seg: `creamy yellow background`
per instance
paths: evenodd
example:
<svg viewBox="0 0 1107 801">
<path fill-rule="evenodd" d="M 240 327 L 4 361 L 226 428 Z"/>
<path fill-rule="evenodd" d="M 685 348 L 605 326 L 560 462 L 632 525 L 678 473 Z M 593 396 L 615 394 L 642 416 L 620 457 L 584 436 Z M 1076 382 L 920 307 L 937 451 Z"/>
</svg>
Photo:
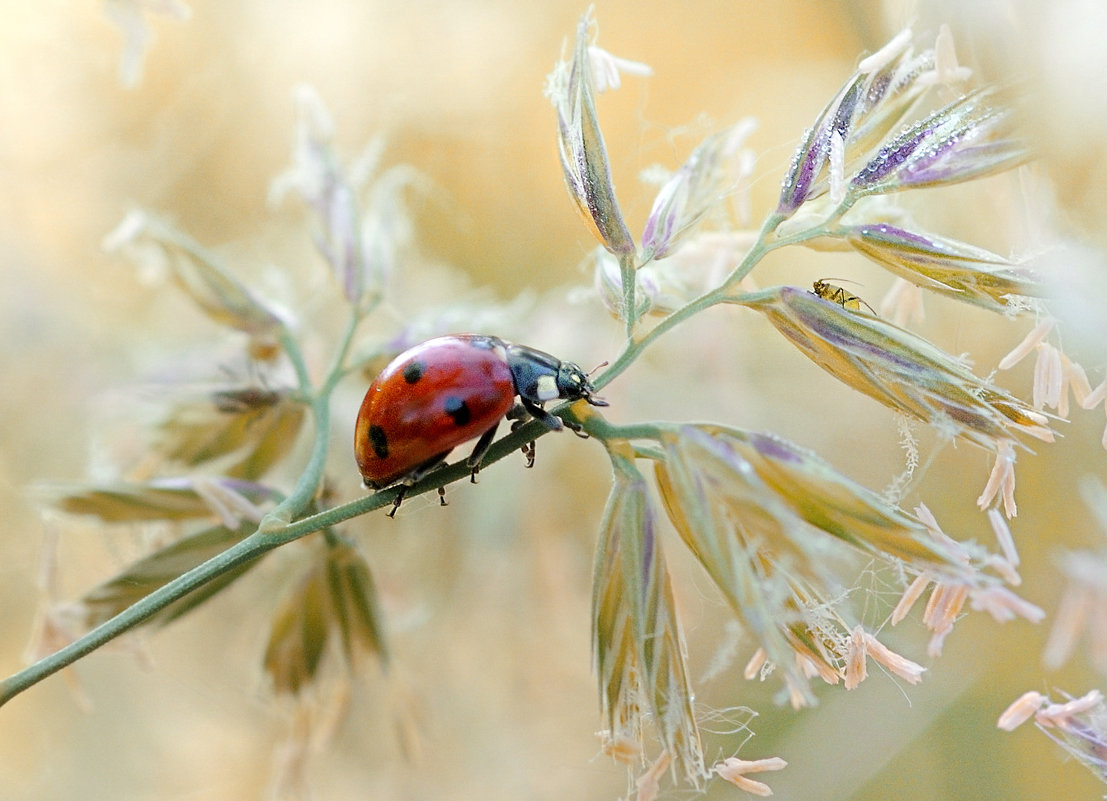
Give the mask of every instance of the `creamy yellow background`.
<svg viewBox="0 0 1107 801">
<path fill-rule="evenodd" d="M 289 162 L 295 84 L 314 84 L 335 117 L 339 148 L 351 157 L 377 133 L 387 139 L 386 161 L 413 163 L 442 189 L 416 217 L 423 257 L 410 264 L 397 316 L 470 290 L 504 301 L 530 289 L 552 307 L 505 333 L 586 364 L 615 354 L 619 329 L 592 304 L 556 318 L 564 287 L 590 281 L 579 265 L 591 244 L 565 196 L 543 82 L 585 6 L 566 2 L 195 1 L 189 21 L 151 18 L 153 37 L 140 83 L 130 90 L 117 79 L 123 39 L 96 3 L 3 1 L 0 11 L 0 673 L 18 670 L 33 625 L 43 527 L 28 488 L 40 482 L 82 480 L 112 457 L 142 450 L 137 434 L 167 379 L 243 367 L 231 341 L 168 289 L 145 286 L 129 263 L 100 251 L 100 239 L 135 205 L 165 214 L 285 304 L 298 299 L 273 265 L 323 280 L 296 204 L 266 208 L 267 182 Z M 510 460 L 451 492 L 448 511 L 414 500 L 395 523 L 378 514 L 353 524 L 382 586 L 396 655 L 390 672 L 359 685 L 333 739 L 313 755 L 309 773 L 319 798 L 613 799 L 625 792 L 623 771 L 597 756 L 598 713 L 587 638 L 591 548 L 601 512 L 608 468 L 597 446 L 566 437 L 543 439 L 533 472 Z M 825 0 L 657 2 L 597 2 L 601 46 L 655 68 L 652 79 L 630 77 L 598 106 L 630 230 L 640 231 L 652 197 L 636 175 L 653 162 L 675 168 L 702 135 L 749 114 L 760 118 L 754 211 L 768 210 L 796 141 L 857 61 L 907 22 L 930 34 L 948 20 L 967 64 L 998 80 L 1017 81 L 1025 119 L 1058 189 L 1058 208 L 1041 196 L 1023 197 L 1013 176 L 908 200 L 923 225 L 1005 253 L 1026 256 L 1054 242 L 1055 230 L 1084 240 L 1095 258 L 1103 242 L 1106 56 L 1087 4 L 1014 2 L 881 4 Z M 233 799 L 261 797 L 271 781 L 289 710 L 268 695 L 258 669 L 266 619 L 297 559 L 294 546 L 207 608 L 143 641 L 152 668 L 119 647 L 94 655 L 74 669 L 94 708 L 83 713 L 57 676 L 0 709 L 0 798 Z M 742 757 L 784 756 L 790 768 L 767 779 L 783 799 L 1092 798 L 1103 788 L 1029 727 L 1009 735 L 993 728 L 1002 707 L 1026 689 L 1084 691 L 1103 683 L 1079 656 L 1061 674 L 1045 674 L 1038 659 L 1049 624 L 996 623 L 974 615 L 961 623 L 920 687 L 902 689 L 878 675 L 854 693 L 822 692 L 822 706 L 796 714 L 771 704 L 772 686 L 744 683 L 737 667 L 699 687 L 698 701 L 715 708 L 749 705 L 761 712 Z M 751 314 L 714 312 L 674 333 L 609 391 L 612 420 L 709 419 L 780 433 L 827 456 L 846 473 L 878 490 L 902 467 L 893 417 L 816 370 Z M 1024 596 L 1052 611 L 1063 587 L 1049 556 L 1059 547 L 1103 544 L 1074 490 L 1083 474 L 1105 474 L 1101 411 L 1079 414 L 1060 443 L 1021 457 L 1015 535 L 1024 556 Z M 921 494 L 951 534 L 992 541 L 973 503 L 990 467 L 984 454 L 965 446 L 942 451 Z M 923 333 L 989 372 L 1027 327 L 931 299 Z M 72 598 L 117 570 L 139 547 L 140 532 L 61 524 L 61 595 Z M 890 280 L 857 257 L 777 253 L 755 277 L 800 285 L 828 275 L 860 281 L 860 296 L 879 299 Z M 704 671 L 722 638 L 723 617 L 672 542 L 695 677 Z M 1092 273 L 1074 309 L 1072 346 L 1098 380 L 1102 374 L 1102 279 Z M 359 386 L 340 398 L 332 473 L 343 498 L 358 492 L 347 442 Z M 905 654 L 925 661 L 922 632 L 897 630 L 888 639 Z M 998 380 L 1025 397 L 1031 373 L 1022 367 Z M 714 738 L 707 758 L 732 754 L 737 739 Z M 417 750 L 405 759 L 397 729 L 416 732 Z M 737 798 L 730 786 L 712 786 L 711 798 Z M 308 326 L 325 312 L 306 300 Z"/>
</svg>

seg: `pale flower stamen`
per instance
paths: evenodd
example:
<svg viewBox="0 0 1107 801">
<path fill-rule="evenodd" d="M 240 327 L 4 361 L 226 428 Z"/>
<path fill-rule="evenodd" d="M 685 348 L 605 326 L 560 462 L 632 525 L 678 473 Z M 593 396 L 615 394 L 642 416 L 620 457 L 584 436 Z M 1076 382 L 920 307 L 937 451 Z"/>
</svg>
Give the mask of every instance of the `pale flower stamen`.
<svg viewBox="0 0 1107 801">
<path fill-rule="evenodd" d="M 1102 403 L 1107 396 L 1107 378 L 1085 397 L 1081 403 L 1082 407 L 1086 409 L 1091 409 Z"/>
<path fill-rule="evenodd" d="M 941 656 L 943 650 L 945 638 L 952 632 L 952 628 L 941 632 L 934 633 L 928 643 L 927 650 L 927 655 L 933 658 L 937 658 Z"/>
<path fill-rule="evenodd" d="M 997 722 L 997 727 L 1005 731 L 1012 731 L 1023 723 L 1036 713 L 1046 701 L 1046 697 L 1036 691 L 1030 691 L 1025 693 L 1013 702 L 1000 716 Z"/>
<path fill-rule="evenodd" d="M 1015 474 L 1014 470 L 1016 457 L 1012 440 L 998 440 L 997 445 L 996 459 L 985 488 L 977 500 L 977 505 L 982 509 L 986 508 L 997 496 L 1001 497 L 1005 514 L 1009 519 L 1017 516 L 1017 508 L 1014 497 L 1015 483 Z"/>
<path fill-rule="evenodd" d="M 867 664 L 866 660 L 867 652 L 865 633 L 862 627 L 858 625 L 851 632 L 847 654 L 845 670 L 845 681 L 844 686 L 846 690 L 856 689 L 867 676 Z"/>
<path fill-rule="evenodd" d="M 588 48 L 589 60 L 592 66 L 594 86 L 597 92 L 616 90 L 621 87 L 621 73 L 641 77 L 648 77 L 653 75 L 653 69 L 647 64 L 617 57 L 598 46 L 593 45 Z"/>
<path fill-rule="evenodd" d="M 1086 373 L 1081 365 L 1073 361 L 1061 352 L 1062 372 L 1062 387 L 1059 402 L 1056 408 L 1059 417 L 1067 419 L 1069 415 L 1069 395 L 1070 391 L 1078 406 L 1082 406 L 1084 400 L 1091 394 L 1091 388 Z"/>
<path fill-rule="evenodd" d="M 1038 355 L 1035 365 L 1032 395 L 1032 402 L 1035 409 L 1041 409 L 1045 406 L 1056 409 L 1059 405 L 1063 388 L 1063 379 L 1064 373 L 1060 351 L 1048 343 L 1041 343 L 1038 348 Z"/>
<path fill-rule="evenodd" d="M 950 27 L 946 24 L 942 24 L 935 42 L 934 53 L 936 80 L 938 84 L 948 86 L 964 82 L 972 76 L 972 70 L 959 64 L 956 53 L 955 44 Z"/>
<path fill-rule="evenodd" d="M 1102 692 L 1094 689 L 1080 698 L 1072 698 L 1062 703 L 1050 703 L 1050 699 L 1037 692 L 1028 692 L 1015 701 L 1000 717 L 997 724 L 999 728 L 1010 731 L 1033 716 L 1038 727 L 1059 746 L 1102 779 L 1107 773 L 1107 734 Z"/>
<path fill-rule="evenodd" d="M 905 28 L 880 49 L 861 60 L 857 67 L 857 73 L 862 74 L 869 74 L 877 72 L 891 63 L 907 50 L 910 45 L 913 35 L 911 28 Z"/>
<path fill-rule="evenodd" d="M 983 562 L 983 566 L 991 568 L 997 572 L 1004 582 L 1012 586 L 1019 586 L 1022 582 L 1021 576 L 1013 565 L 1004 557 L 997 555 L 988 555 Z"/>
<path fill-rule="evenodd" d="M 928 645 L 928 656 L 937 657 L 941 655 L 944 640 L 952 630 L 955 622 L 969 596 L 970 588 L 964 585 L 955 585 L 938 583 L 932 592 L 923 616 L 923 623 L 934 633 Z"/>
<path fill-rule="evenodd" d="M 1066 386 L 1070 388 L 1074 397 L 1079 405 L 1083 406 L 1086 398 L 1090 396 L 1092 391 L 1086 372 L 1082 366 L 1065 356 L 1064 363 Z"/>
<path fill-rule="evenodd" d="M 1021 562 L 1009 527 L 1006 522 L 996 509 L 991 509 L 986 512 L 1002 553 L 1007 562 L 1013 567 L 1018 567 Z"/>
<path fill-rule="evenodd" d="M 672 761 L 672 755 L 667 751 L 663 751 L 659 756 L 636 781 L 637 790 L 636 801 L 654 801 L 660 793 L 660 779 L 668 768 Z"/>
<path fill-rule="evenodd" d="M 863 635 L 867 652 L 876 662 L 909 683 L 914 684 L 919 683 L 926 668 L 896 653 L 887 647 L 871 634 L 864 631 Z"/>
<path fill-rule="evenodd" d="M 978 611 L 987 611 L 998 622 L 1006 622 L 1019 616 L 1034 623 L 1040 622 L 1045 616 L 1044 610 L 1025 600 L 1003 587 L 988 587 L 971 590 L 971 608 Z"/>
<path fill-rule="evenodd" d="M 914 510 L 917 517 L 926 527 L 932 536 L 941 540 L 949 540 L 948 536 L 941 529 L 935 517 L 926 505 L 920 503 Z"/>
<path fill-rule="evenodd" d="M 798 669 L 804 677 L 809 679 L 817 676 L 823 679 L 827 684 L 835 684 L 839 681 L 837 674 L 830 670 L 819 661 L 801 653 L 796 652 L 795 661 Z"/>
<path fill-rule="evenodd" d="M 1043 663 L 1048 669 L 1057 669 L 1067 661 L 1073 650 L 1081 632 L 1084 628 L 1093 604 L 1093 599 L 1090 593 L 1082 588 L 1074 587 L 1064 594 L 1054 617 L 1053 626 L 1042 655 Z"/>
<path fill-rule="evenodd" d="M 759 647 L 754 653 L 744 668 L 743 675 L 745 679 L 751 680 L 759 676 L 763 679 L 765 675 L 765 670 L 767 662 L 767 654 L 764 648 Z"/>
<path fill-rule="evenodd" d="M 924 572 L 917 576 L 904 592 L 900 600 L 893 610 L 890 619 L 893 626 L 902 621 L 934 578 L 930 573 Z"/>
<path fill-rule="evenodd" d="M 1083 696 L 1064 703 L 1055 703 L 1044 707 L 1036 714 L 1036 720 L 1044 725 L 1053 725 L 1063 729 L 1071 726 L 1071 719 L 1077 715 L 1083 714 L 1093 710 L 1103 702 L 1103 694 L 1098 690 L 1093 690 Z"/>
<path fill-rule="evenodd" d="M 601 752 L 615 761 L 627 765 L 638 763 L 642 760 L 642 751 L 641 746 L 637 739 L 624 732 L 613 733 L 609 730 L 603 730 L 596 733 L 601 742 Z"/>
<path fill-rule="evenodd" d="M 787 689 L 789 697 L 789 704 L 793 710 L 799 710 L 811 705 L 805 692 L 808 688 L 800 686 L 790 678 L 786 678 Z"/>
<path fill-rule="evenodd" d="M 917 517 L 924 525 L 933 538 L 946 547 L 958 553 L 963 563 L 967 564 L 970 558 L 964 551 L 961 544 L 945 533 L 941 528 L 934 515 L 925 504 L 921 503 L 914 510 Z"/>
<path fill-rule="evenodd" d="M 1053 318 L 1046 318 L 1039 323 L 1018 345 L 999 362 L 998 369 L 1004 370 L 1009 369 L 1018 363 L 1039 345 L 1053 328 L 1054 322 Z"/>
<path fill-rule="evenodd" d="M 935 587 L 929 599 L 922 621 L 933 631 L 937 633 L 944 633 L 951 630 L 969 595 L 969 588 L 964 585 L 955 585 L 939 583 Z"/>
<path fill-rule="evenodd" d="M 720 777 L 747 792 L 762 797 L 772 796 L 772 789 L 766 784 L 747 778 L 745 774 L 780 770 L 787 766 L 787 762 L 781 758 L 777 757 L 749 761 L 740 759 L 736 757 L 730 757 L 716 764 L 713 769 Z"/>
</svg>

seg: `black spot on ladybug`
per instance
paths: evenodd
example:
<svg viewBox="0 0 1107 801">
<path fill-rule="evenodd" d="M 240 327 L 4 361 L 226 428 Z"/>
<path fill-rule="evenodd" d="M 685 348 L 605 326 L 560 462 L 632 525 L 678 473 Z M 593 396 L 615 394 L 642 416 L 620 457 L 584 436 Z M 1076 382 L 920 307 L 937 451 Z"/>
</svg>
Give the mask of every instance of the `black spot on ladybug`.
<svg viewBox="0 0 1107 801">
<path fill-rule="evenodd" d="M 383 429 L 377 425 L 371 425 L 369 429 L 369 439 L 374 452 L 379 459 L 386 459 L 389 453 L 387 437 Z"/>
<path fill-rule="evenodd" d="M 418 382 L 424 374 L 426 367 L 426 363 L 419 360 L 414 360 L 404 367 L 403 372 L 403 377 L 407 384 L 412 385 Z"/>
<path fill-rule="evenodd" d="M 449 415 L 456 425 L 463 426 L 467 424 L 471 418 L 471 412 L 465 401 L 457 397 L 449 397 L 444 401 L 443 408 L 447 415 Z"/>
</svg>

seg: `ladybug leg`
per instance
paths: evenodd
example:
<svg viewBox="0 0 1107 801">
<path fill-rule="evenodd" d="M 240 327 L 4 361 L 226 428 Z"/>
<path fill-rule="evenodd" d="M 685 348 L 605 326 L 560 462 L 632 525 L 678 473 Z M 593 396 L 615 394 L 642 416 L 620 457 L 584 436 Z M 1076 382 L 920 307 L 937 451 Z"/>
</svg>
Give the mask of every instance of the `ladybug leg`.
<svg viewBox="0 0 1107 801">
<path fill-rule="evenodd" d="M 417 467 L 401 480 L 398 485 L 398 493 L 393 502 L 393 506 L 388 514 L 389 518 L 394 518 L 396 513 L 408 491 L 416 483 L 442 465 L 449 453 L 447 451 L 428 460 Z M 449 505 L 445 502 L 444 493 L 444 488 L 440 487 L 438 491 L 441 505 Z"/>
<path fill-rule="evenodd" d="M 479 438 L 471 454 L 468 458 L 466 462 L 471 472 L 471 483 L 477 483 L 476 476 L 480 469 L 480 465 L 487 451 L 494 439 L 498 426 L 498 421 Z"/>
<path fill-rule="evenodd" d="M 533 417 L 552 431 L 559 431 L 565 426 L 561 420 L 532 401 L 522 397 L 521 403 L 525 410 Z"/>
<path fill-rule="evenodd" d="M 393 502 L 393 505 L 387 516 L 394 519 L 396 513 L 401 504 L 406 493 L 409 488 L 409 485 L 400 485 L 398 489 L 398 493 Z"/>
<path fill-rule="evenodd" d="M 530 441 L 522 445 L 521 450 L 527 461 L 526 467 L 529 468 L 533 467 L 535 456 L 535 441 Z M 519 419 L 510 426 L 513 433 L 525 423 L 525 419 Z M 515 408 L 525 415 L 527 414 L 520 405 Z"/>
<path fill-rule="evenodd" d="M 590 439 L 589 435 L 583 431 L 583 427 L 577 423 L 564 422 L 565 427 L 572 431 L 577 437 L 584 439 Z"/>
<path fill-rule="evenodd" d="M 567 428 L 580 437 L 586 439 L 590 437 L 586 434 L 582 432 L 582 428 L 578 423 L 566 422 L 548 412 L 536 404 L 524 398 L 522 404 L 526 411 L 553 431 L 559 431 L 563 428 Z M 533 453 L 529 458 L 533 461 Z"/>
</svg>

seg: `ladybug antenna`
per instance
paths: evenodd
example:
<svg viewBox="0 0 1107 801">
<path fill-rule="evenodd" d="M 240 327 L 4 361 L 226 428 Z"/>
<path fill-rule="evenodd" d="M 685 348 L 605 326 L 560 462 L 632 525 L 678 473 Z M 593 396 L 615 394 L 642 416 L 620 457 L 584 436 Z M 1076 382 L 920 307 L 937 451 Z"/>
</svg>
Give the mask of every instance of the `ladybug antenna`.
<svg viewBox="0 0 1107 801">
<path fill-rule="evenodd" d="M 608 366 L 610 362 L 607 360 L 605 360 L 599 364 L 587 373 L 586 377 L 590 378 L 598 371 L 604 367 Z"/>
<path fill-rule="evenodd" d="M 588 394 L 583 397 L 589 405 L 605 407 L 610 405 L 609 403 L 601 397 L 590 394 Z M 609 361 L 605 360 L 592 369 L 586 374 L 586 378 L 590 378 L 601 369 L 609 364 Z"/>
</svg>

